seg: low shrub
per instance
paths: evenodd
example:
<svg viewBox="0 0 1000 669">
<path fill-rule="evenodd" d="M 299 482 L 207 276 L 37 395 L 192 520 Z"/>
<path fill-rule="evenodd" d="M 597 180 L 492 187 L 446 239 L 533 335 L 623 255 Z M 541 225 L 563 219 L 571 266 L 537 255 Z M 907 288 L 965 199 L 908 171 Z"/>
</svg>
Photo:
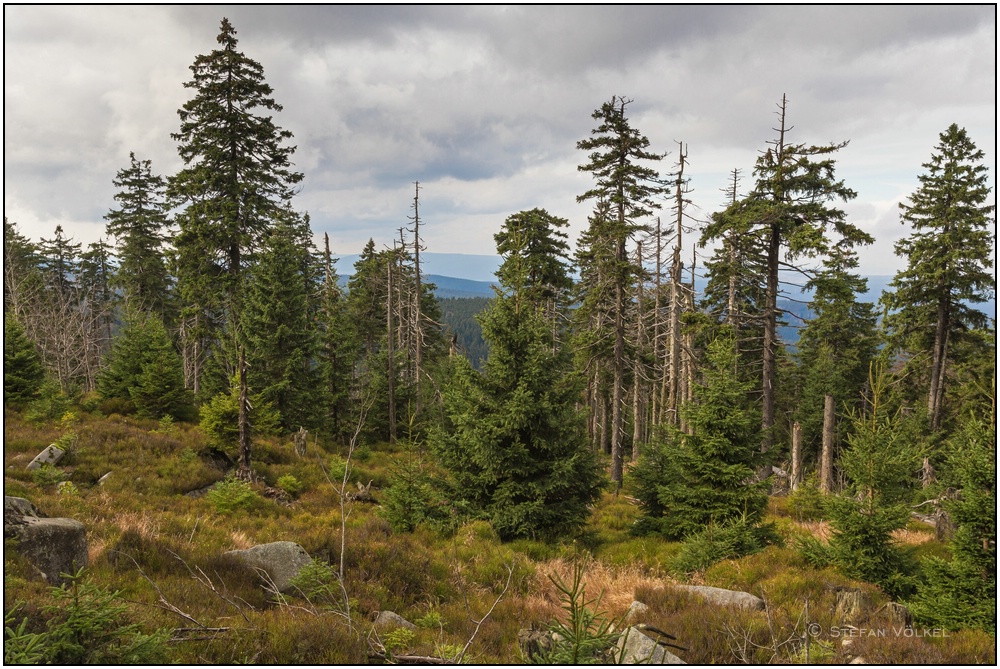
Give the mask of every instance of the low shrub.
<svg viewBox="0 0 1000 669">
<path fill-rule="evenodd" d="M 232 476 L 228 476 L 221 481 L 207 494 L 207 498 L 219 513 L 230 513 L 237 510 L 251 510 L 261 498 L 257 494 L 249 484 Z"/>
<path fill-rule="evenodd" d="M 796 520 L 801 522 L 825 519 L 825 497 L 819 489 L 816 473 L 811 473 L 805 479 L 789 497 L 789 504 Z"/>
<path fill-rule="evenodd" d="M 297 498 L 304 488 L 303 484 L 293 475 L 287 474 L 278 478 L 276 482 L 276 486 L 285 492 L 292 498 Z"/>
<path fill-rule="evenodd" d="M 329 563 L 314 559 L 310 563 L 304 566 L 295 577 L 291 579 L 290 585 L 300 592 L 309 601 L 316 604 L 327 604 L 338 601 L 340 595 L 340 591 L 337 585 L 337 573 Z"/>
<path fill-rule="evenodd" d="M 50 464 L 46 463 L 37 469 L 33 470 L 31 474 L 32 480 L 35 484 L 41 487 L 46 487 L 58 484 L 66 480 L 66 474 L 60 469 Z"/>
<path fill-rule="evenodd" d="M 680 551 L 670 563 L 670 569 L 679 575 L 686 576 L 701 571 L 722 560 L 738 558 L 758 552 L 767 546 L 781 541 L 772 524 L 754 525 L 739 520 L 719 527 L 710 526 L 703 531 L 686 539 L 682 544 Z"/>
</svg>

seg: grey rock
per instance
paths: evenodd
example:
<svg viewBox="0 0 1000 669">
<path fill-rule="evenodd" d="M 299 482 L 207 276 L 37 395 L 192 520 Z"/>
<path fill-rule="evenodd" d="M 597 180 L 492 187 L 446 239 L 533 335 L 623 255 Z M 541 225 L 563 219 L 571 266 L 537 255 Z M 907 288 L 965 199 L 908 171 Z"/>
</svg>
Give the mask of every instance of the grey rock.
<svg viewBox="0 0 1000 669">
<path fill-rule="evenodd" d="M 255 546 L 249 549 L 228 551 L 223 555 L 230 556 L 255 569 L 263 570 L 279 592 L 288 592 L 294 589 L 290 585 L 291 580 L 300 572 L 302 568 L 310 563 L 311 559 L 305 549 L 296 543 L 289 541 L 281 541 Z"/>
<path fill-rule="evenodd" d="M 630 605 L 626 614 L 626 619 L 630 622 L 634 622 L 636 618 L 637 618 L 648 612 L 649 608 L 646 604 L 636 600 L 633 600 Z"/>
<path fill-rule="evenodd" d="M 4 496 L 4 538 L 14 540 L 17 550 L 50 585 L 59 585 L 66 580 L 60 574 L 65 573 L 72 574 L 88 565 L 88 551 L 85 526 L 77 520 L 64 518 L 44 518 L 27 499 Z"/>
<path fill-rule="evenodd" d="M 100 477 L 97 482 L 97 485 L 102 485 L 108 480 L 111 475 L 111 474 L 110 470 L 109 472 Z"/>
<path fill-rule="evenodd" d="M 65 451 L 54 444 L 51 444 L 36 456 L 26 467 L 27 470 L 36 470 L 41 468 L 45 464 L 55 465 L 65 456 Z"/>
<path fill-rule="evenodd" d="M 26 525 L 29 519 L 37 519 L 44 517 L 31 502 L 23 498 L 4 495 L 4 538 L 9 538 L 13 536 L 19 526 Z"/>
<path fill-rule="evenodd" d="M 675 589 L 696 594 L 712 604 L 723 606 L 735 606 L 750 610 L 764 610 L 765 606 L 763 599 L 749 593 L 707 586 L 679 585 L 672 585 Z"/>
<path fill-rule="evenodd" d="M 619 650 L 619 664 L 687 664 L 683 660 L 666 649 L 636 627 L 629 627 L 619 638 L 617 646 Z"/>
<path fill-rule="evenodd" d="M 854 659 L 848 664 L 853 665 L 864 665 L 868 664 L 867 660 L 866 660 L 862 657 L 858 657 Z"/>
<path fill-rule="evenodd" d="M 400 627 L 408 629 L 416 629 L 415 625 L 396 613 L 391 611 L 381 611 L 378 615 L 375 621 L 375 626 L 380 628 L 393 627 Z"/>
</svg>

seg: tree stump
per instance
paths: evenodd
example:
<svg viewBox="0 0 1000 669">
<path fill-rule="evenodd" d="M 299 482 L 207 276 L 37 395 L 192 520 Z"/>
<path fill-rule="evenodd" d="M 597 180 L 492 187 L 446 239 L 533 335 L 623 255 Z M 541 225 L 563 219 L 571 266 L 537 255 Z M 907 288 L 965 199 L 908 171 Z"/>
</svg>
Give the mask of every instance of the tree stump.
<svg viewBox="0 0 1000 669">
<path fill-rule="evenodd" d="M 293 435 L 293 440 L 295 452 L 300 458 L 305 456 L 306 452 L 308 432 L 304 428 L 300 426 L 299 430 Z"/>
</svg>

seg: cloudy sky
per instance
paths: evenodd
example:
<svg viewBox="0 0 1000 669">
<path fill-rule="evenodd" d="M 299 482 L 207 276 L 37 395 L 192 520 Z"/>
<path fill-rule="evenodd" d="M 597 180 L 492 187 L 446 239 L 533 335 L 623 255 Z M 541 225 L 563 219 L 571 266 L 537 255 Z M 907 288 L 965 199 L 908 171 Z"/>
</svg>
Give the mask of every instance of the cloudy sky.
<svg viewBox="0 0 1000 669">
<path fill-rule="evenodd" d="M 575 143 L 591 134 L 593 110 L 615 95 L 628 96 L 630 122 L 650 139 L 653 151 L 670 153 L 661 165 L 666 172 L 677 158 L 677 140 L 687 143 L 694 216 L 704 218 L 721 207 L 728 174 L 737 167 L 748 177 L 758 153 L 774 135 L 776 103 L 787 93 L 793 143 L 851 142 L 838 156 L 838 174 L 859 196 L 845 207 L 852 221 L 876 236 L 877 244 L 861 252 L 862 272 L 889 275 L 902 266 L 891 245 L 908 231 L 899 223 L 897 203 L 913 192 L 942 131 L 957 122 L 984 151 L 996 187 L 996 6 L 766 7 L 743 6 L 517 7 L 486 6 L 104 7 L 4 6 L 4 212 L 30 238 L 51 237 L 57 223 L 85 245 L 105 235 L 103 217 L 114 205 L 112 180 L 132 151 L 166 176 L 182 166 L 170 134 L 180 126 L 176 110 L 192 95 L 183 85 L 195 56 L 212 51 L 223 15 L 233 21 L 243 53 L 260 62 L 283 110 L 275 121 L 295 134 L 295 166 L 306 175 L 295 205 L 311 214 L 316 235 L 329 232 L 335 255 L 357 254 L 369 237 L 387 245 L 410 214 L 414 181 L 420 180 L 422 229 L 429 252 L 494 254 L 493 235 L 508 214 L 538 206 L 570 220 L 574 237 L 584 227 L 591 205 L 575 201 L 593 182 L 576 167 L 587 158 Z"/>
</svg>

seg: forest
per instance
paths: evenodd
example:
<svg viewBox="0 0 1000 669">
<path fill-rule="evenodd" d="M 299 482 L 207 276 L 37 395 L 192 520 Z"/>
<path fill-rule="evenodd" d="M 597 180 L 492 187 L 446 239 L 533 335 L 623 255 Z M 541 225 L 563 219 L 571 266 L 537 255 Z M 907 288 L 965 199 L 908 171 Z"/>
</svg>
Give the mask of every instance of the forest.
<svg viewBox="0 0 1000 669">
<path fill-rule="evenodd" d="M 420 263 L 423 244 L 420 181 L 395 239 L 369 240 L 353 269 L 339 268 L 328 237 L 317 246 L 308 213 L 295 208 L 294 147 L 261 64 L 239 51 L 235 28 L 223 18 L 216 49 L 195 58 L 174 139 L 184 167 L 160 176 L 138 147 L 111 180 L 117 191 L 102 240 L 83 247 L 60 228 L 38 241 L 4 218 L 4 493 L 87 525 L 89 564 L 56 585 L 40 581 L 5 525 L 5 663 L 306 663 L 615 662 L 626 607 L 642 601 L 644 622 L 674 636 L 673 652 L 687 662 L 764 663 L 928 662 L 996 663 L 996 436 L 995 205 L 984 155 L 962 127 L 945 127 L 924 164 L 911 166 L 919 184 L 898 211 L 909 233 L 894 246 L 905 266 L 876 301 L 858 270 L 857 250 L 874 242 L 841 208 L 857 194 L 835 174 L 842 142 L 814 145 L 791 140 L 809 130 L 782 96 L 774 136 L 761 145 L 751 175 L 734 168 L 725 206 L 697 230 L 690 213 L 687 145 L 679 144 L 671 166 L 629 118 L 630 98 L 614 96 L 592 111 L 593 131 L 578 141 L 579 170 L 593 179 L 577 200 L 593 204 L 584 234 L 570 241 L 567 221 L 539 206 L 496 221 L 497 270 L 493 298 L 438 299 Z M 222 553 L 267 542 L 294 541 L 311 557 L 288 590 L 258 586 L 258 574 Z M 748 591 L 764 601 L 762 611 L 725 612 L 663 584 L 707 585 Z M 844 643 L 842 629 L 893 629 L 911 633 Z M 66 453 L 58 465 L 23 466 L 50 443 Z M 808 305 L 792 305 L 782 287 L 790 276 L 809 292 Z M 527 624 L 549 636 L 534 651 L 517 642 Z M 416 622 L 388 630 L 379 622 L 390 609 Z M 691 248 L 708 249 L 702 268 L 681 255 Z M 864 603 L 844 614 L 845 591 Z M 782 333 L 797 326 L 794 348 Z"/>
</svg>

